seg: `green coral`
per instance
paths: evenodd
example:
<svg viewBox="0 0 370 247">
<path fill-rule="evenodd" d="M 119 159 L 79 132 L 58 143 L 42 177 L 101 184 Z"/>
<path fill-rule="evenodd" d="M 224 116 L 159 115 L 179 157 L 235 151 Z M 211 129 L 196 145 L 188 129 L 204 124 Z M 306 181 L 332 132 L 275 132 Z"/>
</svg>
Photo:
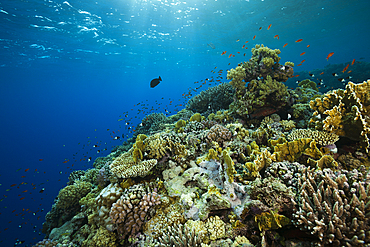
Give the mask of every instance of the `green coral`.
<svg viewBox="0 0 370 247">
<path fill-rule="evenodd" d="M 92 184 L 88 182 L 84 182 L 76 181 L 73 185 L 69 185 L 60 190 L 58 196 L 57 208 L 67 209 L 73 207 L 78 206 L 79 204 L 80 199 L 86 196 L 90 191 L 92 187 Z"/>
<path fill-rule="evenodd" d="M 100 227 L 90 240 L 85 240 L 83 244 L 83 246 L 96 247 L 102 247 L 100 246 L 109 247 L 117 247 L 118 245 L 118 243 L 116 243 L 117 239 L 115 234 L 102 227 Z"/>
<path fill-rule="evenodd" d="M 186 127 L 186 121 L 181 119 L 177 121 L 175 125 L 175 129 L 177 133 L 182 133 L 184 130 L 185 125 Z"/>
<path fill-rule="evenodd" d="M 319 91 L 317 87 L 317 84 L 314 82 L 308 79 L 304 79 L 306 80 L 303 80 L 297 85 L 303 88 L 308 88 L 312 89 L 316 91 Z"/>
<path fill-rule="evenodd" d="M 201 122 L 204 118 L 200 113 L 196 113 L 190 117 L 190 122 L 193 121 Z"/>
</svg>

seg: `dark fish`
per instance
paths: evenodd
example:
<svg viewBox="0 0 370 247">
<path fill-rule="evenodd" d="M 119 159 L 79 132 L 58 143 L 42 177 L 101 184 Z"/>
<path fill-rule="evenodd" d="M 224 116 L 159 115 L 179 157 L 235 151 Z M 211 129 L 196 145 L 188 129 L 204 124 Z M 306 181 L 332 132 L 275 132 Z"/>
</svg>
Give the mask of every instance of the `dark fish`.
<svg viewBox="0 0 370 247">
<path fill-rule="evenodd" d="M 153 88 L 159 84 L 160 82 L 161 81 L 162 81 L 161 77 L 159 75 L 159 78 L 154 78 L 156 79 L 151 80 L 150 85 L 151 88 Z"/>
<path fill-rule="evenodd" d="M 212 43 L 208 43 L 207 46 L 212 47 L 210 48 L 215 49 L 215 45 Z"/>
</svg>

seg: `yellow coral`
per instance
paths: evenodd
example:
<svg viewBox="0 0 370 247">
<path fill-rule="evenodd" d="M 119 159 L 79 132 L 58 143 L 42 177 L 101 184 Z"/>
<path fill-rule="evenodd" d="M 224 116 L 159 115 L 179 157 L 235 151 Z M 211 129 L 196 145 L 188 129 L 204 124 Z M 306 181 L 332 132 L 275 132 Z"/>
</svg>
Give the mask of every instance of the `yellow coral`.
<svg viewBox="0 0 370 247">
<path fill-rule="evenodd" d="M 322 99 L 318 98 L 310 102 L 310 107 L 315 111 L 308 125 L 314 126 L 316 129 L 323 130 L 336 134 L 340 136 L 345 136 L 355 141 L 359 141 L 365 150 L 369 153 L 370 143 L 370 122 L 369 118 L 370 106 L 370 79 L 362 83 L 356 84 L 349 82 L 346 86 L 345 90 L 341 89 L 335 90 L 328 93 Z"/>
<path fill-rule="evenodd" d="M 226 167 L 223 168 L 227 171 L 226 172 L 227 176 L 230 183 L 234 182 L 234 175 L 237 174 L 236 169 L 235 171 L 234 163 L 229 154 L 229 149 L 227 149 L 222 151 L 222 155 L 224 160 L 224 164 L 226 164 Z"/>
<path fill-rule="evenodd" d="M 104 246 L 107 247 L 114 247 L 118 246 L 116 242 L 117 239 L 115 234 L 102 227 L 100 227 L 94 235 L 92 239 L 89 242 L 88 240 L 88 244 L 85 244 L 85 246 L 98 247 Z"/>
<path fill-rule="evenodd" d="M 255 221 L 257 224 L 261 232 L 268 230 L 278 229 L 281 228 L 286 225 L 290 224 L 290 219 L 286 217 L 275 212 L 263 212 L 259 215 L 255 215 Z"/>
<path fill-rule="evenodd" d="M 309 138 L 301 138 L 293 141 L 280 144 L 276 144 L 276 146 L 274 146 L 274 154 L 276 154 L 276 157 L 277 161 L 282 161 L 286 160 L 290 162 L 294 162 L 295 161 L 303 154 L 305 154 L 315 159 L 320 159 L 323 155 L 320 150 L 316 147 L 316 142 L 313 140 Z"/>
<path fill-rule="evenodd" d="M 212 217 L 208 218 L 205 224 L 205 226 L 207 229 L 209 235 L 209 239 L 213 241 L 214 240 L 219 239 L 225 237 L 226 230 L 225 227 L 226 224 L 217 216 L 210 216 Z"/>
<path fill-rule="evenodd" d="M 200 122 L 205 118 L 199 113 L 195 113 L 195 114 L 191 116 L 189 121 L 195 121 Z"/>
<path fill-rule="evenodd" d="M 229 83 L 238 90 L 243 90 L 245 87 L 246 82 L 242 80 L 246 77 L 244 69 L 242 66 L 238 66 L 234 69 L 232 69 L 227 72 L 227 79 L 229 80 L 233 80 Z"/>
<path fill-rule="evenodd" d="M 280 123 L 284 129 L 285 131 L 289 131 L 296 127 L 295 124 L 295 122 L 291 120 L 281 120 Z"/>
<path fill-rule="evenodd" d="M 256 157 L 255 158 L 253 162 L 246 162 L 244 166 L 243 167 L 247 169 L 247 171 L 243 170 L 248 179 L 249 178 L 253 178 L 253 179 L 260 176 L 259 171 L 260 171 L 265 167 L 269 166 L 272 162 L 276 161 L 276 153 L 272 154 L 266 149 L 261 152 L 255 151 L 254 150 L 252 154 Z"/>
</svg>

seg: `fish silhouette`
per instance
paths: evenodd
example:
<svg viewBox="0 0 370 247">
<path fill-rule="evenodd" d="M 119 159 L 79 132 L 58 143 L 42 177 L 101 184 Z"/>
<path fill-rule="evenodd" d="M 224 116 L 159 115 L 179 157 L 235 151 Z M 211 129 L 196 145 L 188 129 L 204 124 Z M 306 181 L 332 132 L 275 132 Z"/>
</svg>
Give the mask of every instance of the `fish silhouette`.
<svg viewBox="0 0 370 247">
<path fill-rule="evenodd" d="M 161 81 L 162 81 L 161 77 L 159 75 L 159 78 L 154 78 L 156 79 L 151 80 L 150 85 L 151 88 L 153 88 L 159 84 L 160 82 Z"/>
<path fill-rule="evenodd" d="M 210 48 L 215 49 L 215 45 L 212 43 L 208 43 L 207 46 L 212 47 Z"/>
</svg>

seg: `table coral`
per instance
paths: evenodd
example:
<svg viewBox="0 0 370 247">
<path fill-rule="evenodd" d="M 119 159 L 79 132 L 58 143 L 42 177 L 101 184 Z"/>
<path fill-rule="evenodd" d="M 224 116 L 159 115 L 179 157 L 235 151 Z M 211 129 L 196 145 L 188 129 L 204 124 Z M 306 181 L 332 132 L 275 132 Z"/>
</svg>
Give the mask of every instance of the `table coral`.
<svg viewBox="0 0 370 247">
<path fill-rule="evenodd" d="M 370 231 L 370 172 L 365 176 L 360 173 L 356 170 L 349 172 L 344 170 L 340 173 L 334 173 L 329 169 L 317 170 L 306 168 L 302 173 L 298 183 L 298 209 L 294 214 L 294 218 L 293 223 L 302 230 L 307 231 L 318 237 L 320 241 L 319 245 L 348 246 L 368 246 L 370 243 L 370 239 L 369 235 Z"/>
<path fill-rule="evenodd" d="M 134 152 L 134 148 L 131 148 L 129 151 L 122 154 L 113 161 L 110 165 L 110 169 L 112 173 L 121 178 L 142 177 L 147 176 L 150 171 L 157 163 L 156 159 L 143 160 L 136 163 L 133 157 Z"/>
<path fill-rule="evenodd" d="M 322 131 L 307 129 L 295 129 L 288 135 L 288 139 L 291 141 L 302 138 L 310 138 L 314 140 L 318 144 L 322 146 L 326 146 L 330 144 L 334 144 L 335 142 L 339 140 L 339 136 L 333 133 L 330 133 Z"/>
<path fill-rule="evenodd" d="M 326 94 L 323 99 L 317 98 L 313 101 L 310 101 L 310 107 L 315 111 L 310 121 L 310 125 L 319 130 L 324 130 L 328 132 L 347 137 L 352 140 L 359 141 L 364 149 L 369 153 L 370 143 L 370 79 L 362 83 L 356 84 L 352 82 L 348 82 L 344 91 L 343 89 L 334 90 Z"/>
</svg>

